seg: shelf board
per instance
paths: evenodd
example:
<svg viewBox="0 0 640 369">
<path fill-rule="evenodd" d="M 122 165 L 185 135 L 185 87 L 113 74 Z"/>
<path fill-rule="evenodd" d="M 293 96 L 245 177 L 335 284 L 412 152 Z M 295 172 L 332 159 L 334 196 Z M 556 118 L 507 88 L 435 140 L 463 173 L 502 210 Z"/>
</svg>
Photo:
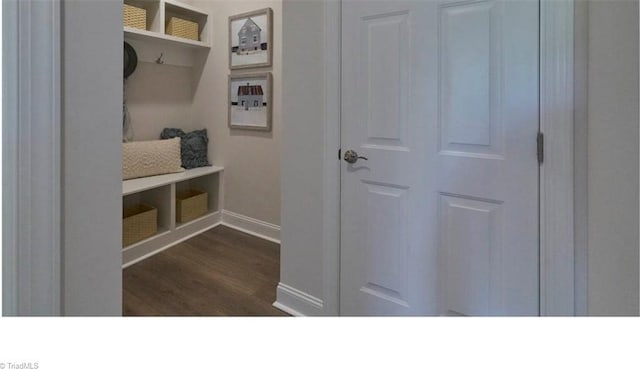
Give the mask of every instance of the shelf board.
<svg viewBox="0 0 640 369">
<path fill-rule="evenodd" d="M 211 166 L 209 167 L 203 167 L 186 170 L 184 172 L 161 175 L 125 180 L 122 187 L 123 191 L 123 195 L 127 195 L 179 182 L 223 171 L 224 167 Z"/>
<path fill-rule="evenodd" d="M 143 30 L 124 26 L 124 34 L 125 38 L 129 37 L 133 39 L 137 39 L 151 42 L 162 43 L 166 43 L 179 46 L 197 49 L 210 49 L 210 45 L 204 42 L 192 40 L 151 31 Z"/>
</svg>

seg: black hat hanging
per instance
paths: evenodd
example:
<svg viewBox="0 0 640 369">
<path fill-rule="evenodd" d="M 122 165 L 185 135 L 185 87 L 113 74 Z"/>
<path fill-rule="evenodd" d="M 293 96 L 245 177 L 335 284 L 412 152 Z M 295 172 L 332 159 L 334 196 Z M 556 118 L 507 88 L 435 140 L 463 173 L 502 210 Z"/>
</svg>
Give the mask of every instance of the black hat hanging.
<svg viewBox="0 0 640 369">
<path fill-rule="evenodd" d="M 138 60 L 136 52 L 130 44 L 124 41 L 124 79 L 128 78 L 136 69 Z"/>
<path fill-rule="evenodd" d="M 124 64 L 123 73 L 124 80 L 126 83 L 127 78 L 136 70 L 137 64 L 138 59 L 135 51 L 131 45 L 124 41 L 124 54 L 123 66 Z M 132 128 L 129 114 L 128 110 L 126 106 L 125 91 L 125 83 L 123 83 L 123 142 L 125 142 L 133 140 L 133 132 Z"/>
</svg>

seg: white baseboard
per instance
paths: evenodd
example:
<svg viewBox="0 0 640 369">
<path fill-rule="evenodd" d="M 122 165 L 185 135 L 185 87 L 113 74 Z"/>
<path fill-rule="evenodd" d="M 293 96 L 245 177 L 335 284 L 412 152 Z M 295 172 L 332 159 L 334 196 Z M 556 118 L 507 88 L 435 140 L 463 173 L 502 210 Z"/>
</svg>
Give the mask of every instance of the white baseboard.
<svg viewBox="0 0 640 369">
<path fill-rule="evenodd" d="M 135 244 L 126 247 L 122 249 L 122 269 L 126 268 L 167 249 L 183 242 L 197 235 L 214 228 L 221 224 L 221 212 L 214 212 L 185 224 L 179 226 L 172 230 L 165 230 L 158 234 Z"/>
<path fill-rule="evenodd" d="M 135 259 L 125 263 L 122 266 L 122 270 L 141 261 L 146 259 L 181 243 L 187 240 L 216 227 L 222 224 L 219 222 L 211 226 L 202 229 L 188 236 L 183 237 L 177 240 L 158 248 L 139 257 Z"/>
<path fill-rule="evenodd" d="M 226 226 L 257 237 L 276 243 L 280 244 L 280 233 L 281 227 L 273 224 L 256 219 L 243 215 L 226 210 L 222 210 L 222 225 Z"/>
<path fill-rule="evenodd" d="M 201 233 L 218 226 L 223 225 L 257 237 L 262 238 L 275 243 L 280 244 L 280 227 L 263 221 L 225 210 L 221 212 L 213 213 L 199 220 L 194 221 L 182 226 L 178 227 L 170 232 L 166 231 L 158 235 L 145 240 L 137 244 L 129 246 L 123 249 L 123 268 L 130 266 L 180 243 Z"/>
<path fill-rule="evenodd" d="M 274 307 L 294 316 L 323 316 L 323 301 L 313 296 L 282 283 L 279 283 L 277 289 L 277 300 L 273 305 Z"/>
</svg>

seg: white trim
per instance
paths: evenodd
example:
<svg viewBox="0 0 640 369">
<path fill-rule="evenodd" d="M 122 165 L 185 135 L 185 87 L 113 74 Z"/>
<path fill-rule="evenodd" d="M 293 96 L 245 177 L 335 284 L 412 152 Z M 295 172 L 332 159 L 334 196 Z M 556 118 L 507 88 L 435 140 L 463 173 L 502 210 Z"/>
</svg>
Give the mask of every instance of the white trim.
<svg viewBox="0 0 640 369">
<path fill-rule="evenodd" d="M 198 235 L 216 227 L 223 224 L 219 221 L 214 224 L 210 226 L 202 228 L 202 229 L 167 244 L 160 247 L 141 256 L 123 264 L 121 269 L 124 269 L 139 262 L 168 249 L 181 243 Z"/>
<path fill-rule="evenodd" d="M 272 306 L 292 316 L 297 317 L 304 317 L 305 315 L 300 312 L 280 303 L 277 301 L 272 304 Z"/>
<path fill-rule="evenodd" d="M 541 0 L 540 23 L 541 34 L 540 45 L 540 63 L 541 129 L 545 134 L 545 162 L 541 168 L 540 203 L 540 246 L 541 250 L 540 271 L 540 315 L 574 315 L 574 293 L 573 154 L 573 16 L 574 0 Z M 326 58 L 325 67 L 325 133 L 325 177 L 324 238 L 324 296 L 327 302 L 327 313 L 336 313 L 340 302 L 336 298 L 339 294 L 339 227 L 331 226 L 330 219 L 339 219 L 339 192 L 339 173 L 334 170 L 335 141 L 339 143 L 339 126 L 340 106 L 327 96 L 339 96 L 339 84 L 328 80 L 340 79 L 340 29 L 335 24 L 340 21 L 341 3 L 326 1 L 324 14 L 326 51 L 324 55 L 338 55 L 338 57 Z M 335 191 L 336 182 L 338 196 L 331 196 Z"/>
<path fill-rule="evenodd" d="M 189 239 L 208 230 L 212 229 L 221 224 L 221 212 L 217 211 L 173 228 L 165 230 L 151 237 L 129 246 L 122 249 L 122 267 L 123 269 Z"/>
<path fill-rule="evenodd" d="M 159 253 L 179 244 L 204 232 L 215 228 L 221 225 L 232 228 L 247 234 L 264 239 L 273 243 L 280 244 L 279 236 L 280 232 L 280 227 L 276 225 L 226 210 L 219 212 L 215 212 L 171 230 L 167 230 L 140 242 L 123 248 L 123 262 L 122 269 L 126 268 Z M 192 229 L 198 229 L 193 232 Z"/>
<path fill-rule="evenodd" d="M 123 249 L 123 262 L 122 269 L 126 268 L 159 253 L 179 244 L 204 232 L 215 228 L 221 225 L 232 228 L 247 234 L 264 239 L 273 243 L 280 244 L 279 236 L 280 232 L 280 227 L 276 225 L 226 210 L 219 212 L 212 213 L 202 218 L 180 226 L 170 231 L 168 230 L 148 239 L 127 247 Z M 197 229 L 197 231 L 191 231 L 191 229 Z M 207 223 L 212 223 L 209 225 L 203 225 Z M 137 254 L 141 256 L 134 256 Z"/>
<path fill-rule="evenodd" d="M 3 117 L 2 121 L 3 137 L 2 155 L 3 161 L 2 183 L 3 193 L 2 210 L 3 214 L 2 221 L 3 232 L 2 247 L 2 303 L 2 315 L 7 316 L 14 316 L 18 314 L 17 257 L 17 236 L 18 232 L 16 194 L 18 193 L 18 167 L 17 163 L 18 153 L 18 102 L 17 93 L 19 80 L 18 73 L 19 60 L 18 55 L 18 2 L 10 1 L 3 3 L 3 95 Z"/>
<path fill-rule="evenodd" d="M 337 157 L 341 142 L 340 122 L 341 108 L 341 1 L 330 1 L 325 3 L 324 11 L 325 47 L 324 55 L 332 55 L 336 57 L 326 59 L 324 71 L 325 91 L 325 116 L 324 129 L 325 135 L 323 165 L 323 196 L 324 200 L 323 205 L 323 285 L 324 315 L 339 316 L 340 251 L 340 161 Z"/>
<path fill-rule="evenodd" d="M 3 275 L 10 290 L 5 292 L 4 315 L 61 315 L 61 237 L 61 82 L 61 30 L 60 26 L 61 14 L 60 1 L 36 1 L 6 2 L 3 15 L 5 40 L 9 40 L 4 50 L 4 76 L 9 78 L 3 87 L 7 112 L 3 119 L 5 154 L 5 182 L 9 186 L 4 187 L 5 210 L 4 223 L 6 235 L 3 241 L 5 260 L 3 267 L 7 268 Z M 7 174 L 14 181 L 6 179 Z"/>
<path fill-rule="evenodd" d="M 222 210 L 222 225 L 226 226 L 257 237 L 279 244 L 280 244 L 280 235 L 281 227 L 277 225 L 273 224 L 253 218 L 226 210 Z"/>
<path fill-rule="evenodd" d="M 323 301 L 318 298 L 301 291 L 285 284 L 279 282 L 277 289 L 277 300 L 273 304 L 273 306 L 283 311 L 295 316 L 318 316 L 323 315 Z"/>
<path fill-rule="evenodd" d="M 542 0 L 540 6 L 540 129 L 545 135 L 545 157 L 540 172 L 540 315 L 567 315 L 571 316 L 575 314 L 574 269 L 574 192 L 573 142 L 574 136 L 573 113 L 574 103 L 573 99 L 574 13 L 574 0 Z"/>
</svg>

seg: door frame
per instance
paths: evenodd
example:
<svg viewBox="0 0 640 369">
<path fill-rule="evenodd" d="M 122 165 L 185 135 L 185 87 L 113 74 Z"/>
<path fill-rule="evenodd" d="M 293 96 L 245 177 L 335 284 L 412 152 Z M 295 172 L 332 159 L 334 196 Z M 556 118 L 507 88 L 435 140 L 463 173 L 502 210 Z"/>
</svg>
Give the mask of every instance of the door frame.
<svg viewBox="0 0 640 369">
<path fill-rule="evenodd" d="M 540 223 L 539 227 L 540 235 L 540 316 L 575 316 L 574 211 L 574 33 L 574 0 L 540 0 L 540 108 L 540 131 L 545 135 L 544 146 L 544 161 L 540 168 Z M 325 55 L 336 56 L 325 59 L 324 73 L 325 77 L 324 167 L 323 194 L 326 200 L 323 207 L 323 315 L 339 315 L 340 259 L 340 161 L 335 158 L 340 147 L 341 57 L 341 1 L 325 1 L 324 15 L 325 37 L 324 41 Z"/>
<path fill-rule="evenodd" d="M 122 60 L 121 43 L 104 42 L 107 38 L 122 35 L 121 18 L 122 3 L 115 1 L 89 3 L 53 0 L 35 1 L 13 1 L 3 2 L 3 155 L 2 314 L 29 316 L 92 315 L 121 315 L 121 252 L 119 248 L 104 248 L 118 243 L 120 229 L 116 227 L 120 206 L 112 202 L 105 210 L 105 198 L 114 195 L 121 196 L 121 180 L 113 174 L 120 173 L 120 146 L 98 145 L 94 143 L 121 138 L 121 126 L 103 124 L 121 119 L 122 81 L 117 62 Z M 101 32 L 98 40 L 68 29 L 70 23 L 81 29 L 95 29 L 95 22 L 72 22 L 94 6 L 109 11 L 100 27 L 113 33 Z M 95 127 L 108 127 L 108 135 L 100 128 L 100 140 L 88 141 L 81 138 L 95 137 Z M 96 218 L 98 213 L 105 219 L 88 228 L 82 221 Z M 103 253 L 96 254 L 96 250 L 110 250 L 111 256 L 105 259 Z M 91 88 L 102 90 L 113 99 L 94 93 Z M 67 193 L 73 193 L 75 201 L 65 201 Z M 87 168 L 96 168 L 98 163 L 100 170 L 87 174 Z M 95 74 L 96 67 L 102 71 L 96 83 Z M 81 57 L 63 59 L 65 53 Z M 80 247 L 85 253 L 73 252 Z M 101 195 L 94 195 L 99 186 Z M 69 40 L 70 35 L 81 35 Z"/>
<path fill-rule="evenodd" d="M 8 316 L 23 315 L 61 315 L 61 237 L 61 147 L 62 142 L 61 129 L 61 5 L 59 1 L 48 0 L 36 2 L 26 1 L 4 1 L 3 6 L 3 149 L 3 207 L 2 274 L 3 288 L 2 315 Z"/>
</svg>

